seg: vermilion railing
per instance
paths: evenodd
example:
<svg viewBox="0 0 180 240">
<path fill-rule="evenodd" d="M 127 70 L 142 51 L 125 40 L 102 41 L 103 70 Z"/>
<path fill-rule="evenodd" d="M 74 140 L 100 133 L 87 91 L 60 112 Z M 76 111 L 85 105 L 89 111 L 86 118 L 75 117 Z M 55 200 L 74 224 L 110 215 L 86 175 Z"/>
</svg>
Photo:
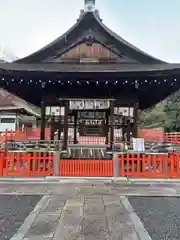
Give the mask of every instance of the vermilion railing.
<svg viewBox="0 0 180 240">
<path fill-rule="evenodd" d="M 143 178 L 180 178 L 180 154 L 174 152 L 168 155 L 166 154 L 120 154 L 118 158 L 118 162 L 117 166 L 118 170 L 118 176 L 121 177 L 128 176 L 126 177 Z M 10 153 L 6 152 L 0 152 L 0 176 L 21 176 L 25 177 L 42 176 L 50 176 L 55 174 L 55 165 L 54 159 L 56 159 L 52 153 L 36 153 L 14 152 Z M 73 176 L 78 177 L 112 177 L 116 168 L 116 166 L 113 159 L 87 160 L 79 159 L 75 160 L 65 159 L 60 159 L 58 163 L 58 168 L 59 176 L 64 176 L 69 177 Z"/>
<path fill-rule="evenodd" d="M 68 160 L 62 159 L 64 160 L 60 160 L 59 165 L 59 175 L 62 176 L 81 176 L 88 177 L 92 176 L 107 177 L 112 177 L 113 175 L 113 160 L 82 160 L 84 159 L 76 160 Z"/>
<path fill-rule="evenodd" d="M 47 176 L 54 175 L 54 161 L 53 154 L 51 153 L 38 153 L 14 152 L 10 153 L 6 152 L 1 152 L 0 155 L 0 175 L 3 176 Z"/>
<path fill-rule="evenodd" d="M 168 133 L 164 133 L 164 141 L 167 142 L 168 142 L 176 144 L 180 144 L 180 132 L 172 132 Z"/>
<path fill-rule="evenodd" d="M 176 153 L 173 153 L 168 155 L 166 154 L 123 154 L 119 155 L 118 164 L 118 175 L 120 176 L 124 176 L 141 178 L 145 177 L 146 178 L 180 178 L 180 154 Z"/>
</svg>

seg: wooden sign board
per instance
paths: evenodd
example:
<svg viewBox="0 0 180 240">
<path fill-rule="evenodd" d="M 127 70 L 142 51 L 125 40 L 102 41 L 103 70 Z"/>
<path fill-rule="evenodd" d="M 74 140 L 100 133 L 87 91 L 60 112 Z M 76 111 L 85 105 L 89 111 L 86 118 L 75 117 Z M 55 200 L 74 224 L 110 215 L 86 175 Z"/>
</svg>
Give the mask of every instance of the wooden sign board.
<svg viewBox="0 0 180 240">
<path fill-rule="evenodd" d="M 110 103 L 109 100 L 95 99 L 89 99 L 85 100 L 85 99 L 83 100 L 70 100 L 70 109 L 73 110 L 73 109 L 80 110 L 89 110 L 93 109 L 91 110 L 99 109 L 103 110 L 104 109 L 108 109 L 110 107 Z"/>
<path fill-rule="evenodd" d="M 45 110 L 45 115 L 48 116 L 64 116 L 65 114 L 65 108 L 64 107 L 56 106 L 47 106 Z"/>
</svg>

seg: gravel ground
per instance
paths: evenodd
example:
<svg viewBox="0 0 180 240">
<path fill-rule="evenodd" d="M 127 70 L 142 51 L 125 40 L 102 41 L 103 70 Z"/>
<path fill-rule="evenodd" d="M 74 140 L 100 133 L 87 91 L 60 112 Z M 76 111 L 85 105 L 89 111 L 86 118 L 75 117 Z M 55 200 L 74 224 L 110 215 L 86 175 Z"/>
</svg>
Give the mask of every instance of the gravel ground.
<svg viewBox="0 0 180 240">
<path fill-rule="evenodd" d="M 179 240 L 180 238 L 180 198 L 176 197 L 130 197 L 128 198 L 130 202 L 137 214 L 140 218 L 152 239 L 153 240 Z"/>
<path fill-rule="evenodd" d="M 38 202 L 42 197 L 43 196 L 26 196 L 4 195 L 0 195 L 0 240 L 9 240 L 16 232 L 22 224 L 23 223 L 25 219 L 34 208 Z"/>
</svg>

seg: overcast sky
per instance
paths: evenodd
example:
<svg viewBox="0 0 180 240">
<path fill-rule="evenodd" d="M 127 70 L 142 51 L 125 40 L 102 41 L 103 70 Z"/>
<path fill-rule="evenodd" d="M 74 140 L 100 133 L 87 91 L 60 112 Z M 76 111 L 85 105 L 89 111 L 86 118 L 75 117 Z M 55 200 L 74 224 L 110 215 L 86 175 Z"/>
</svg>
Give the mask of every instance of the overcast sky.
<svg viewBox="0 0 180 240">
<path fill-rule="evenodd" d="M 100 15 L 106 25 L 116 32 L 122 37 L 143 50 L 163 60 L 171 62 L 180 62 L 180 0 L 96 0 L 96 8 L 100 10 Z M 6 48 L 18 57 L 23 57 L 37 50 L 50 42 L 62 34 L 75 23 L 79 15 L 80 9 L 84 7 L 84 0 L 0 0 L 0 47 Z"/>
</svg>

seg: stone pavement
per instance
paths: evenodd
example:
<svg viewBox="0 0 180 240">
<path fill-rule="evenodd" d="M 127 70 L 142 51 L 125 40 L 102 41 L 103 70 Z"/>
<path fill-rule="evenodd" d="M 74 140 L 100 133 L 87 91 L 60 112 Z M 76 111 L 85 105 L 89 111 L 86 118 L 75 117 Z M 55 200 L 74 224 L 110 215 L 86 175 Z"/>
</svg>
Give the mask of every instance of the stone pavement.
<svg viewBox="0 0 180 240">
<path fill-rule="evenodd" d="M 76 239 L 91 240 L 99 240 L 103 239 L 114 240 L 131 240 L 150 239 L 140 220 L 134 212 L 126 197 L 112 196 L 90 195 L 88 196 L 78 196 L 66 199 L 66 196 L 56 195 L 49 196 L 45 196 L 36 207 L 35 211 L 31 213 L 17 233 L 10 240 L 39 240 L 37 239 L 46 240 L 72 240 Z"/>
<path fill-rule="evenodd" d="M 91 180 L 86 181 L 78 180 L 73 179 L 73 180 L 64 181 L 58 182 L 41 182 L 35 181 L 31 182 L 15 181 L 8 181 L 0 182 L 0 194 L 23 195 L 40 195 L 59 194 L 69 196 L 96 194 L 101 195 L 136 196 L 180 196 L 180 182 L 158 183 L 130 183 L 121 181 L 115 182 L 110 182 Z"/>
<path fill-rule="evenodd" d="M 20 182 L 4 183 L 0 183 L 0 194 L 5 195 L 9 194 L 14 195 L 44 195 L 35 208 L 29 215 L 16 233 L 10 240 L 40 240 L 99 240 L 103 239 L 114 240 L 138 240 L 151 239 L 129 201 L 126 195 L 135 196 L 176 196 L 180 195 L 180 184 L 175 183 L 150 185 L 148 184 L 129 184 L 120 182 L 118 183 L 105 183 L 101 181 L 94 181 L 80 182 L 70 181 L 72 182 L 56 183 L 24 183 Z"/>
</svg>

